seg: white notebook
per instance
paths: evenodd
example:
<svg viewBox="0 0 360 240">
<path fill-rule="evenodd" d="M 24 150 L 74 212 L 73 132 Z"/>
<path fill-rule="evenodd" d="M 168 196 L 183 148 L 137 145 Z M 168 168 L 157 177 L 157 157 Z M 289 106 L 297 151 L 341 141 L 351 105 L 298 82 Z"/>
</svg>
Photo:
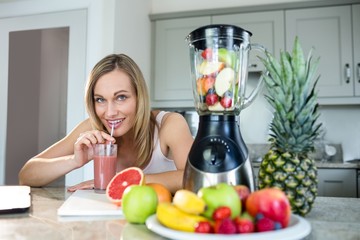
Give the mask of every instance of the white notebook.
<svg viewBox="0 0 360 240">
<path fill-rule="evenodd" d="M 122 212 L 121 207 L 118 207 L 107 198 L 106 194 L 95 193 L 94 190 L 78 190 L 72 194 L 62 205 L 57 212 L 59 216 L 123 216 Z"/>
<path fill-rule="evenodd" d="M 0 214 L 15 213 L 20 213 L 28 211 L 31 205 L 31 196 L 30 194 L 31 190 L 29 186 L 0 186 Z"/>
</svg>

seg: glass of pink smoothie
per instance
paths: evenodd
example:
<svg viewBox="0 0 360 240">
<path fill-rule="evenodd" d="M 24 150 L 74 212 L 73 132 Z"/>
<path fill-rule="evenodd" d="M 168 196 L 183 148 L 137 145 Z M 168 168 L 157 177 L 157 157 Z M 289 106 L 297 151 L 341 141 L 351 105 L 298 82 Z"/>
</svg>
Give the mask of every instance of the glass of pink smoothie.
<svg viewBox="0 0 360 240">
<path fill-rule="evenodd" d="M 94 150 L 94 186 L 95 192 L 100 193 L 105 193 L 106 188 L 111 179 L 115 176 L 116 172 L 117 152 L 117 144 L 96 144 Z"/>
</svg>

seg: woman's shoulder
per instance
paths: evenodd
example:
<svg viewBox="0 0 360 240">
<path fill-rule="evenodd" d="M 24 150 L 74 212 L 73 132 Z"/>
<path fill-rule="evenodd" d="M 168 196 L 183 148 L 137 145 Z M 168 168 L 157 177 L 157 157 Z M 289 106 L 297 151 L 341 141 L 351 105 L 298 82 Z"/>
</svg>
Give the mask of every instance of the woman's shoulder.
<svg viewBox="0 0 360 240">
<path fill-rule="evenodd" d="M 154 117 L 156 120 L 161 122 L 161 125 L 168 124 L 175 124 L 178 122 L 184 122 L 185 120 L 185 119 L 180 113 L 168 111 L 157 110 L 153 110 L 152 113 Z"/>
</svg>

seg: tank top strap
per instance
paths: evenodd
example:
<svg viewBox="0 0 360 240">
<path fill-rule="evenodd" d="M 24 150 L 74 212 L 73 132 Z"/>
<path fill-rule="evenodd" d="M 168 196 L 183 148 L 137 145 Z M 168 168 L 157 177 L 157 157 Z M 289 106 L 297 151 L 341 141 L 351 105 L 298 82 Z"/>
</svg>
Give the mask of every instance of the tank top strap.
<svg viewBox="0 0 360 240">
<path fill-rule="evenodd" d="M 158 122 L 159 128 L 161 126 L 162 120 L 164 116 L 169 112 L 166 111 L 161 111 L 157 114 L 156 119 L 157 124 Z"/>
</svg>

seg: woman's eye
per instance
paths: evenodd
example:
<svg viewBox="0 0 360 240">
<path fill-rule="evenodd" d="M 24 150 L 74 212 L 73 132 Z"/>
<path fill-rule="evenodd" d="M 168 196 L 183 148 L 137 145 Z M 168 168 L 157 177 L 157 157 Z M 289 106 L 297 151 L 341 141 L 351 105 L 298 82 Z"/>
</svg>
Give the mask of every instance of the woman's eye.
<svg viewBox="0 0 360 240">
<path fill-rule="evenodd" d="M 95 102 L 99 103 L 103 103 L 105 100 L 102 98 L 95 98 Z"/>
<path fill-rule="evenodd" d="M 127 99 L 128 98 L 124 95 L 118 95 L 116 99 L 119 101 L 123 101 Z"/>
</svg>

